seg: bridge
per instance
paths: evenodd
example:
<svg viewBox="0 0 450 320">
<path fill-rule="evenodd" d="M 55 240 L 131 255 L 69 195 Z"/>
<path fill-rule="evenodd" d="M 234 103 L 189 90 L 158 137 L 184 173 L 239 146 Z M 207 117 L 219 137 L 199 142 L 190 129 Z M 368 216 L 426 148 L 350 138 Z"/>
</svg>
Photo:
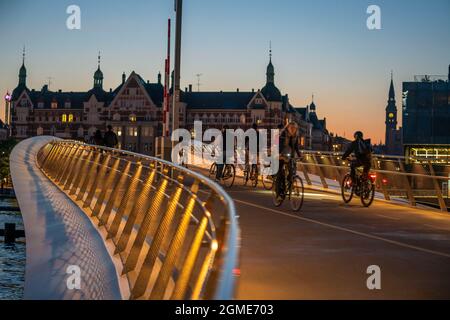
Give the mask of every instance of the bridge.
<svg viewBox="0 0 450 320">
<path fill-rule="evenodd" d="M 339 193 L 339 183 L 349 166 L 335 153 L 306 152 L 297 169 L 306 184 L 304 205 L 300 214 L 293 213 L 288 206 L 274 208 L 270 191 L 240 185 L 239 171 L 234 188 L 226 190 L 205 177 L 209 164 L 187 169 L 162 160 L 119 150 L 115 150 L 47 137 L 37 137 L 18 144 L 11 157 L 12 178 L 24 219 L 27 242 L 27 264 L 25 297 L 32 299 L 332 299 L 429 299 L 450 297 L 450 229 L 448 189 L 448 172 L 435 172 L 432 165 L 423 161 L 393 157 L 374 157 L 374 164 L 377 174 L 376 202 L 369 208 L 364 208 L 355 200 L 348 205 L 343 203 Z M 381 267 L 382 290 L 369 290 L 367 286 L 367 268 L 374 265 Z M 81 288 L 75 290 L 68 285 L 73 275 L 67 268 L 76 266 L 80 269 Z"/>
</svg>

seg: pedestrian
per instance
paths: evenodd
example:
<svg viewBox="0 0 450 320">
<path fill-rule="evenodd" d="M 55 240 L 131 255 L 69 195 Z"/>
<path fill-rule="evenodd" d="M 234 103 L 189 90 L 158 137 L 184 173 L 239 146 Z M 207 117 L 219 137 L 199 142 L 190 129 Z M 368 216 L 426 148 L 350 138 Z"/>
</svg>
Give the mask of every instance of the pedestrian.
<svg viewBox="0 0 450 320">
<path fill-rule="evenodd" d="M 95 133 L 93 138 L 94 142 L 95 145 L 102 146 L 104 145 L 104 141 L 103 136 L 100 130 L 97 130 Z"/>
<path fill-rule="evenodd" d="M 107 131 L 104 136 L 104 143 L 106 147 L 111 148 L 116 148 L 118 145 L 118 138 L 111 125 L 108 125 L 107 130 Z"/>
</svg>

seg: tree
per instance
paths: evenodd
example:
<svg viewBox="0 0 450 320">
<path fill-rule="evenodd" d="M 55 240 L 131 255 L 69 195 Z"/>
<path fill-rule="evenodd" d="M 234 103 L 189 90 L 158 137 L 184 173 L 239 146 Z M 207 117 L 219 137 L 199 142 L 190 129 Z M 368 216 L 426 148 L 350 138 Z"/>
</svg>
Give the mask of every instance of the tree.
<svg viewBox="0 0 450 320">
<path fill-rule="evenodd" d="M 16 145 L 17 141 L 13 139 L 11 139 L 4 141 L 0 142 L 0 180 L 2 181 L 5 179 L 9 180 L 10 176 L 10 172 L 9 159 L 11 153 L 13 149 Z"/>
</svg>

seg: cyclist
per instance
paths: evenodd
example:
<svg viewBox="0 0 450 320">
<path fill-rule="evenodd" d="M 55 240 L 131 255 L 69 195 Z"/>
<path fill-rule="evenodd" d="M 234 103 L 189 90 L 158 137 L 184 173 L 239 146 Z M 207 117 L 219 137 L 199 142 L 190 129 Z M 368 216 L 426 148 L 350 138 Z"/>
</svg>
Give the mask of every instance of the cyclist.
<svg viewBox="0 0 450 320">
<path fill-rule="evenodd" d="M 218 180 L 218 181 L 222 179 L 224 169 L 226 164 L 227 156 L 227 131 L 230 127 L 228 125 L 224 125 L 222 129 L 222 155 L 222 162 L 217 164 L 216 180 Z"/>
<path fill-rule="evenodd" d="M 364 140 L 363 132 L 357 131 L 354 135 L 354 140 L 349 146 L 343 155 L 341 160 L 346 160 L 352 153 L 356 156 L 356 160 L 351 162 L 351 174 L 352 182 L 356 181 L 356 168 L 363 167 L 363 180 L 367 179 L 369 172 L 371 168 L 372 158 L 372 148 L 370 139 Z"/>
<path fill-rule="evenodd" d="M 290 122 L 282 131 L 280 134 L 279 147 L 279 170 L 276 177 L 277 185 L 276 184 L 277 192 L 277 198 L 284 198 L 284 183 L 285 179 L 284 172 L 284 165 L 288 162 L 295 157 L 294 152 L 295 152 L 299 158 L 301 155 L 299 143 L 298 130 L 298 125 L 294 122 Z M 289 166 L 289 176 L 295 175 L 295 172 L 291 172 L 291 168 Z"/>
</svg>

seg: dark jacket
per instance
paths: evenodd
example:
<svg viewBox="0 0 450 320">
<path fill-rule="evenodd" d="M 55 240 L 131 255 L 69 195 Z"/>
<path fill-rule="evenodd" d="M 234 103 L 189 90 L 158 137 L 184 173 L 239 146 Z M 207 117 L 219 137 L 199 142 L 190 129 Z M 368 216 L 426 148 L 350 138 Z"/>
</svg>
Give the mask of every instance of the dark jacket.
<svg viewBox="0 0 450 320">
<path fill-rule="evenodd" d="M 345 160 L 348 157 L 353 153 L 357 159 L 362 161 L 366 160 L 370 160 L 371 158 L 372 149 L 370 145 L 370 140 L 366 140 L 358 139 L 352 142 L 347 148 L 347 149 L 341 158 Z M 360 150 L 362 149 L 360 144 L 362 144 L 365 146 L 366 150 Z"/>
<path fill-rule="evenodd" d="M 104 138 L 105 146 L 109 148 L 115 148 L 118 144 L 118 139 L 116 133 L 112 131 L 107 131 L 105 134 Z"/>
<path fill-rule="evenodd" d="M 294 156 L 292 153 L 295 151 L 298 157 L 299 156 L 300 158 L 301 154 L 299 142 L 299 137 L 297 136 L 289 136 L 286 130 L 281 133 L 280 137 L 279 146 L 279 154 L 282 155 L 287 153 L 287 152 L 291 153 L 292 156 Z"/>
</svg>

